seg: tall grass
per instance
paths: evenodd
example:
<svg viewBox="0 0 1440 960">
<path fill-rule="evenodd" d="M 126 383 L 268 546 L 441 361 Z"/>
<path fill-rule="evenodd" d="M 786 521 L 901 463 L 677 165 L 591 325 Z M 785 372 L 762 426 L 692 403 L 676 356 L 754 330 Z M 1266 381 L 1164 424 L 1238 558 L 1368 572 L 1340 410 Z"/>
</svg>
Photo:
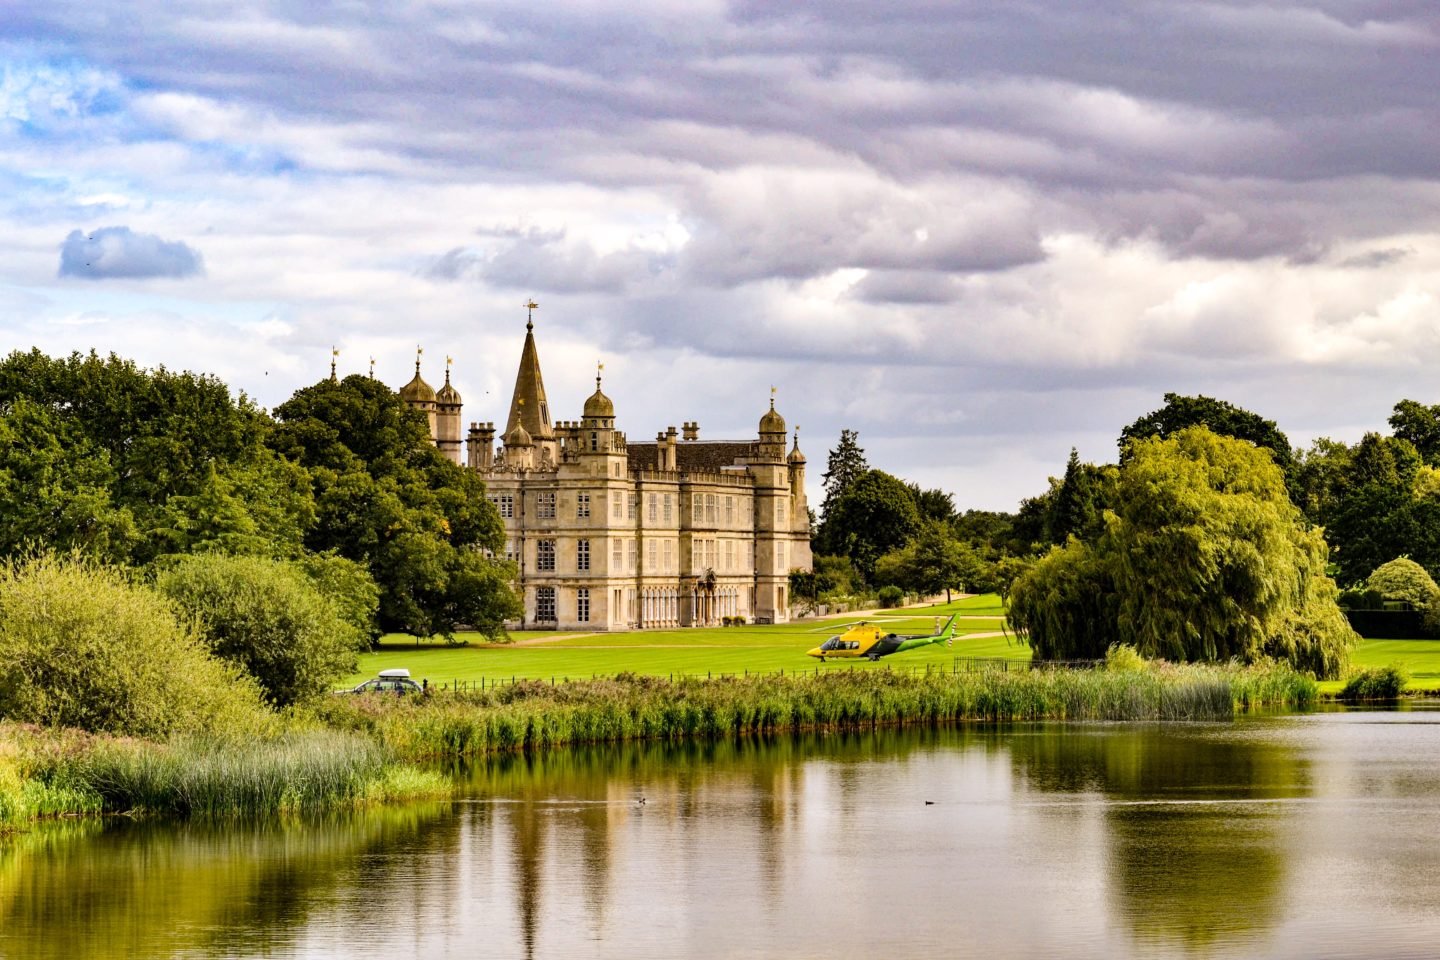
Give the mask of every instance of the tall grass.
<svg viewBox="0 0 1440 960">
<path fill-rule="evenodd" d="M 18 789 L 7 789 L 6 766 L 0 766 L 0 815 L 8 815 L 11 823 L 47 816 L 103 813 L 210 819 L 318 812 L 401 798 L 444 795 L 450 788 L 442 775 L 395 762 L 382 745 L 372 739 L 352 733 L 321 730 L 294 732 L 269 740 L 222 739 L 211 736 L 181 736 L 162 742 L 10 728 L 10 769 Z"/>
<path fill-rule="evenodd" d="M 1139 669 L 990 671 L 925 675 L 876 670 L 858 670 L 790 678 L 769 676 L 707 680 L 627 676 L 555 686 L 526 682 L 483 693 L 439 695 L 429 699 L 401 701 L 388 698 L 338 698 L 316 707 L 315 719 L 326 726 L 365 733 L 401 757 L 415 759 L 535 750 L 570 744 L 636 739 L 674 740 L 822 729 L 860 729 L 903 723 L 936 725 L 961 721 L 1046 721 L 1229 720 L 1238 708 L 1260 705 L 1307 705 L 1316 698 L 1313 679 L 1276 664 L 1257 667 L 1145 665 Z"/>
</svg>

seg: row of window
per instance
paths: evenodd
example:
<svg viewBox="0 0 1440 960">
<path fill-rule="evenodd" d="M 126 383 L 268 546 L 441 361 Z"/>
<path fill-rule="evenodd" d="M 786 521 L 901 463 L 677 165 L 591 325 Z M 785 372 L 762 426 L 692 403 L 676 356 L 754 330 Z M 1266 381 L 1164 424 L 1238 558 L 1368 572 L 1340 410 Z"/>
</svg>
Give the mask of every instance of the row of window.
<svg viewBox="0 0 1440 960">
<path fill-rule="evenodd" d="M 621 611 L 628 611 L 629 620 L 634 623 L 638 617 L 648 622 L 657 620 L 678 619 L 683 592 L 675 588 L 646 589 L 638 598 L 634 588 L 623 590 L 615 588 L 612 597 L 611 619 L 619 623 Z M 696 615 L 711 618 L 739 613 L 747 607 L 745 596 L 739 589 L 730 588 L 721 591 L 713 597 L 696 599 Z M 558 622 L 557 588 L 549 586 L 536 587 L 536 622 L 553 623 Z M 575 622 L 586 623 L 591 622 L 591 597 L 589 588 L 577 588 L 575 592 Z M 784 587 L 777 589 L 777 602 L 784 606 Z M 699 606 L 700 602 L 707 605 L 703 612 Z"/>
<path fill-rule="evenodd" d="M 718 540 L 710 538 L 696 538 L 691 545 L 691 568 L 696 573 L 708 569 L 723 573 L 750 572 L 755 569 L 755 541 Z M 675 539 L 646 539 L 646 567 L 648 571 L 666 573 L 678 572 L 679 550 Z M 637 572 L 638 541 L 634 538 L 611 538 L 610 573 Z M 536 542 L 536 571 L 553 573 L 557 568 L 557 540 L 539 538 Z M 575 569 L 578 573 L 592 570 L 592 548 L 590 539 L 578 539 L 576 543 Z M 787 570 L 787 543 L 776 543 L 776 569 Z M 506 557 L 513 561 L 517 560 L 512 543 L 507 542 Z"/>
<path fill-rule="evenodd" d="M 692 523 L 718 525 L 722 522 L 727 528 L 736 525 L 737 509 L 743 523 L 748 526 L 753 522 L 753 500 L 729 495 L 702 494 L 692 494 Z M 674 494 L 648 493 L 646 497 L 646 516 L 648 523 L 674 523 Z M 611 518 L 634 520 L 639 495 L 613 491 L 611 495 Z M 556 494 L 553 490 L 536 493 L 536 515 L 538 519 L 556 519 Z M 515 518 L 515 498 L 513 493 L 500 493 L 487 496 L 503 519 Z M 588 519 L 592 517 L 591 493 L 578 493 L 576 503 L 576 519 Z M 776 524 L 786 524 L 786 499 L 776 500 Z"/>
</svg>

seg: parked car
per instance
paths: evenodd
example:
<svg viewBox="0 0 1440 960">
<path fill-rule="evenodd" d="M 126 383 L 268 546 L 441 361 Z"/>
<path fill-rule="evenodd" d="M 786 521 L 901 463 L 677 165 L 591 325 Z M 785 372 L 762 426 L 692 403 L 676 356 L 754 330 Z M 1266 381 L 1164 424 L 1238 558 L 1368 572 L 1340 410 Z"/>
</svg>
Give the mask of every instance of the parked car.
<svg viewBox="0 0 1440 960">
<path fill-rule="evenodd" d="M 408 668 L 381 670 L 376 678 L 363 682 L 352 689 L 344 692 L 356 694 L 373 693 L 385 693 L 393 695 L 422 694 L 423 688 L 412 680 Z"/>
</svg>

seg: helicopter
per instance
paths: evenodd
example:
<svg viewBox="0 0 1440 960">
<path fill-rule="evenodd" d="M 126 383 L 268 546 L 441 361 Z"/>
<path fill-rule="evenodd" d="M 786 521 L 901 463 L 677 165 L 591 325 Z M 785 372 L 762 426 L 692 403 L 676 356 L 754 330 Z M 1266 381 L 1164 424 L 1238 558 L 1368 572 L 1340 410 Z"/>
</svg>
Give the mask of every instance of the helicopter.
<svg viewBox="0 0 1440 960">
<path fill-rule="evenodd" d="M 851 625 L 844 633 L 833 636 L 816 648 L 807 651 L 808 656 L 816 657 L 823 662 L 829 658 L 854 658 L 865 657 L 873 662 L 891 654 L 915 649 L 934 643 L 953 641 L 956 616 L 952 615 L 946 623 L 932 634 L 922 635 L 904 635 L 885 631 L 880 626 L 864 621 Z"/>
</svg>

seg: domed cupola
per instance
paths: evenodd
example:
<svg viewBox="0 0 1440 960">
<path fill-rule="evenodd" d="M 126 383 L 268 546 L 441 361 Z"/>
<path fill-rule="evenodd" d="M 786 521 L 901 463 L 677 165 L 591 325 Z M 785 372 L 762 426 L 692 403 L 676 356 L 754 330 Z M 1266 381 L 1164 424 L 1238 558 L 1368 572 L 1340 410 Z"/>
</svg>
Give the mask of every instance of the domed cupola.
<svg viewBox="0 0 1440 960">
<path fill-rule="evenodd" d="M 601 376 L 597 374 L 596 381 L 596 391 L 584 402 L 583 415 L 586 420 L 604 419 L 611 420 L 615 417 L 615 410 L 613 402 L 603 392 L 601 388 Z"/>
<path fill-rule="evenodd" d="M 534 443 L 530 433 L 525 429 L 523 425 L 517 424 L 504 438 L 505 446 L 513 448 L 532 447 Z"/>
<path fill-rule="evenodd" d="M 415 367 L 415 374 L 411 381 L 400 389 L 399 394 L 402 400 L 410 404 L 432 404 L 436 402 L 437 396 L 435 391 L 422 377 L 420 371 L 421 362 L 418 349 Z"/>
<path fill-rule="evenodd" d="M 759 422 L 759 433 L 763 439 L 766 435 L 781 434 L 783 444 L 783 435 L 787 432 L 786 420 L 774 409 L 774 398 L 772 397 L 770 403 L 770 408 L 762 417 Z"/>
</svg>

